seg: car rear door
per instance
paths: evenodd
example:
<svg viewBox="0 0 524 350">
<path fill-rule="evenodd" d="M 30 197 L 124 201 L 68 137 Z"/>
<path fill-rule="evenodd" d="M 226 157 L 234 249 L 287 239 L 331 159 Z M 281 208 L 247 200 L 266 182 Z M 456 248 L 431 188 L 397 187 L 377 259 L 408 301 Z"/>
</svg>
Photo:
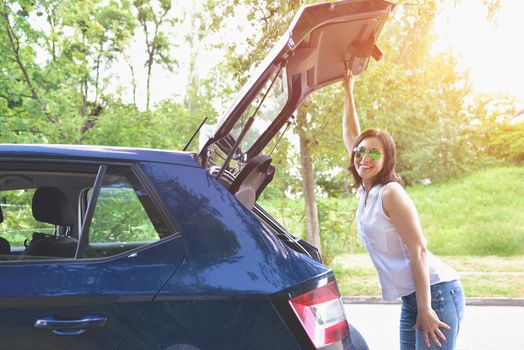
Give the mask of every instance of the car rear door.
<svg viewBox="0 0 524 350">
<path fill-rule="evenodd" d="M 0 236 L 10 242 L 11 248 L 7 254 L 0 255 L 0 330 L 1 348 L 10 349 L 106 349 L 117 348 L 127 334 L 134 322 L 144 311 L 160 288 L 172 275 L 184 259 L 185 247 L 183 240 L 169 220 L 137 167 L 125 164 L 109 165 L 76 164 L 71 162 L 48 164 L 26 160 L 22 163 L 1 162 L 0 170 L 0 194 L 2 198 L 3 221 L 0 225 Z M 31 256 L 20 242 L 20 235 L 27 234 L 20 226 L 32 224 L 39 232 L 47 223 L 30 221 L 22 206 L 31 208 L 30 196 L 36 188 L 53 187 L 60 189 L 81 218 L 78 228 L 69 228 L 68 239 L 80 242 L 74 256 L 48 256 L 46 250 Z M 49 207 L 36 208 L 33 200 L 33 213 L 53 212 Z M 51 238 L 50 243 L 54 245 L 59 238 Z"/>
<path fill-rule="evenodd" d="M 231 170 L 234 174 L 248 161 L 262 152 L 264 148 L 278 133 L 307 95 L 318 89 L 341 80 L 349 67 L 354 75 L 358 75 L 367 68 L 370 58 L 379 60 L 382 54 L 376 43 L 388 16 L 394 8 L 395 4 L 382 0 L 346 0 L 335 2 L 326 2 L 304 6 L 298 11 L 289 27 L 243 87 L 230 107 L 212 131 L 209 126 L 201 133 L 199 154 L 202 164 L 208 167 L 226 164 L 227 170 Z M 227 164 L 231 159 L 232 165 Z"/>
</svg>

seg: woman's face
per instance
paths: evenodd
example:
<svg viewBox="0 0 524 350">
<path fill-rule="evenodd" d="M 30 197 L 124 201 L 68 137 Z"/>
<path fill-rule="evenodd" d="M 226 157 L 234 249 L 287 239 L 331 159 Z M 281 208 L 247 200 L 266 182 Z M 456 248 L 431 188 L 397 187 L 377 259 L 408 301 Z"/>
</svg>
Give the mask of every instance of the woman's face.
<svg viewBox="0 0 524 350">
<path fill-rule="evenodd" d="M 376 137 L 370 137 L 362 140 L 355 148 L 359 150 L 354 152 L 354 167 L 361 178 L 364 185 L 373 183 L 373 181 L 383 168 L 384 160 L 384 148 L 381 141 Z M 371 159 L 375 157 L 375 160 Z"/>
</svg>

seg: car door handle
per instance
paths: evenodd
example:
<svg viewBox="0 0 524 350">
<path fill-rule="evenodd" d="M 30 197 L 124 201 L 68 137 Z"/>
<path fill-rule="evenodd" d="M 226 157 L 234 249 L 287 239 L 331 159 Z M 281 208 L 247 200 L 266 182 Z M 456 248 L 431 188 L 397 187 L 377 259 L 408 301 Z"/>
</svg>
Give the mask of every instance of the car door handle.
<svg viewBox="0 0 524 350">
<path fill-rule="evenodd" d="M 100 328 L 104 327 L 107 320 L 107 317 L 93 316 L 89 315 L 78 319 L 57 319 L 52 316 L 50 316 L 36 320 L 34 324 L 34 328 L 41 329 L 50 329 L 54 334 L 61 335 L 79 335 L 84 333 L 87 329 Z"/>
</svg>

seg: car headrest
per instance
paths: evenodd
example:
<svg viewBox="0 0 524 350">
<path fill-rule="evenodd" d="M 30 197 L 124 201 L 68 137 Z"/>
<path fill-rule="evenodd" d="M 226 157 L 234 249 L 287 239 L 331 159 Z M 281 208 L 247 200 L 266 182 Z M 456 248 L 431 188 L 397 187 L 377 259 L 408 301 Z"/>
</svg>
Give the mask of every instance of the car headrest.
<svg viewBox="0 0 524 350">
<path fill-rule="evenodd" d="M 276 169 L 271 164 L 271 158 L 264 155 L 258 155 L 250 160 L 240 172 L 231 185 L 229 189 L 242 204 L 247 208 L 251 210 L 260 194 L 273 178 Z"/>
<path fill-rule="evenodd" d="M 34 218 L 38 221 L 49 223 L 55 225 L 59 225 L 68 226 L 77 224 L 75 214 L 64 193 L 59 188 L 44 186 L 37 189 L 33 195 L 32 204 L 32 210 Z"/>
</svg>

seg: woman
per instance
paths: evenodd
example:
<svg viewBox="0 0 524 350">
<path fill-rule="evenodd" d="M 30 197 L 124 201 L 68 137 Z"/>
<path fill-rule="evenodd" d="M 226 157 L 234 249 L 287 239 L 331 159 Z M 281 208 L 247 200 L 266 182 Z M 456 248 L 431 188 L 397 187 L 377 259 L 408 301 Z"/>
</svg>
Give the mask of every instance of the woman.
<svg viewBox="0 0 524 350">
<path fill-rule="evenodd" d="M 402 299 L 400 326 L 400 346 L 401 350 L 430 348 L 455 349 L 459 327 L 464 311 L 464 293 L 456 272 L 444 264 L 428 251 L 415 206 L 401 185 L 400 177 L 395 173 L 396 150 L 395 145 L 390 135 L 384 131 L 369 129 L 361 134 L 353 97 L 353 76 L 349 70 L 344 77 L 344 87 L 345 93 L 343 123 L 343 139 L 351 159 L 349 168 L 359 189 L 359 203 L 357 211 L 357 224 L 361 238 L 377 270 L 382 289 L 382 295 L 385 300 Z"/>
</svg>

